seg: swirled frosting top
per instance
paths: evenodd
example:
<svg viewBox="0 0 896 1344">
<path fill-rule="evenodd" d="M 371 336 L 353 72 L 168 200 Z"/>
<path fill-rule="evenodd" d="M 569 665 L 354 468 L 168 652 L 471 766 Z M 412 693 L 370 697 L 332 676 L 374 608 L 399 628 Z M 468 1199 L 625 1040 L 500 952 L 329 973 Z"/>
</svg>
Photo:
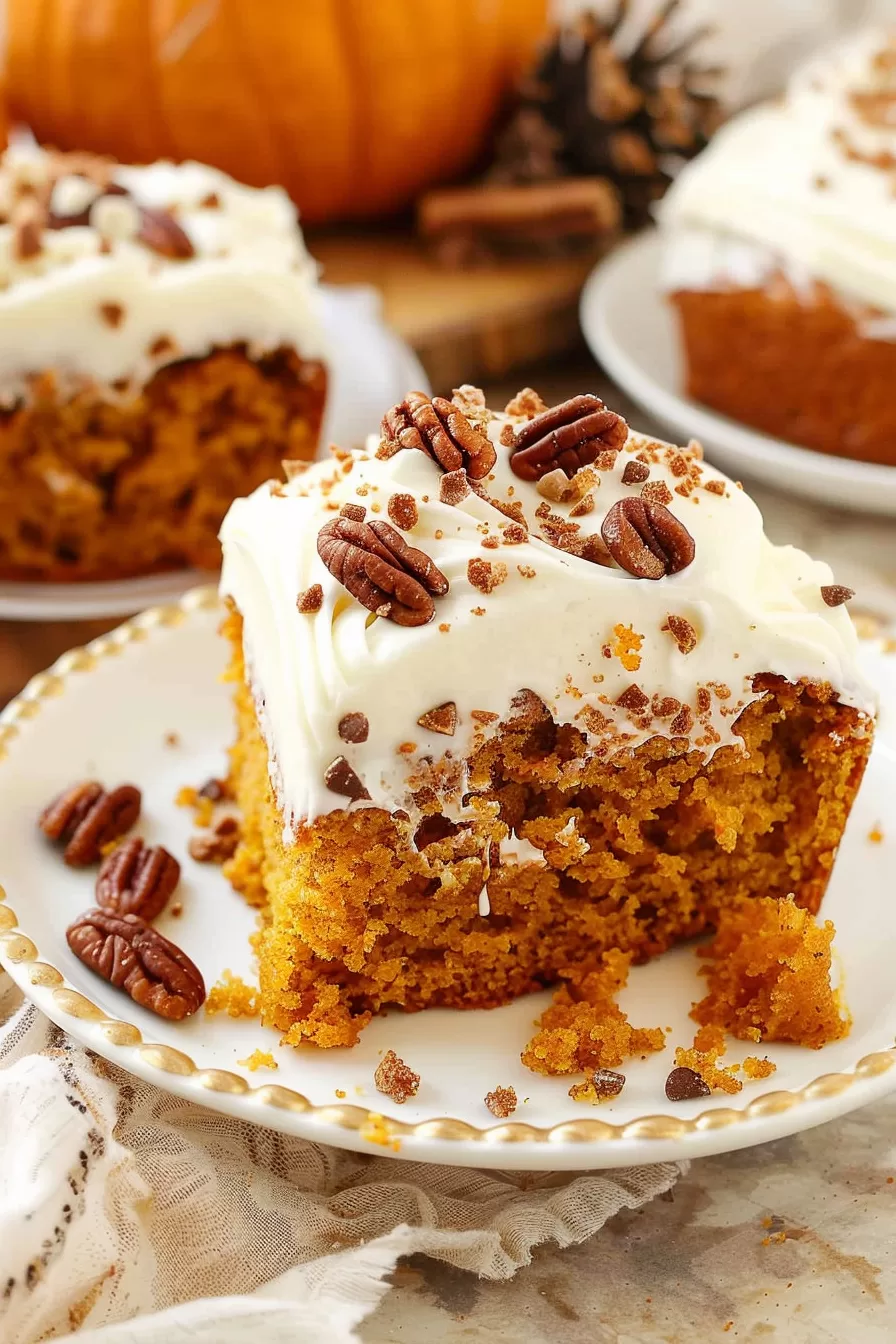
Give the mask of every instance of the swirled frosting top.
<svg viewBox="0 0 896 1344">
<path fill-rule="evenodd" d="M 704 289 L 732 283 L 748 287 L 762 283 L 772 271 L 783 269 L 797 284 L 819 279 L 858 303 L 896 313 L 896 33 L 866 30 L 809 61 L 794 74 L 782 99 L 742 112 L 719 131 L 706 150 L 682 170 L 658 210 L 661 225 L 672 235 L 663 277 L 666 287 Z"/>
<path fill-rule="evenodd" d="M 346 767 L 374 805 L 415 814 L 413 794 L 429 761 L 448 759 L 458 768 L 444 771 L 443 812 L 456 819 L 463 813 L 464 758 L 508 714 L 519 691 L 534 692 L 558 722 L 574 724 L 602 757 L 634 748 L 655 734 L 683 739 L 709 756 L 726 744 L 740 745 L 735 722 L 740 711 L 762 693 L 751 682 L 760 672 L 830 684 L 843 702 L 873 714 L 875 697 L 856 666 L 856 634 L 841 598 L 828 565 L 766 539 L 759 510 L 744 491 L 702 460 L 698 445 L 679 448 L 621 429 L 622 451 L 603 451 L 571 477 L 555 469 L 536 482 L 522 479 L 511 467 L 512 443 L 539 407 L 534 394 L 522 395 L 501 415 L 487 411 L 470 388 L 455 397 L 494 446 L 495 464 L 471 489 L 420 449 L 378 444 L 316 464 L 285 484 L 269 483 L 233 504 L 221 528 L 224 558 L 221 588 L 244 617 L 244 652 L 288 835 L 304 820 L 347 805 Z M 393 526 L 399 538 L 433 562 L 448 586 L 430 597 L 431 619 L 400 625 L 374 597 L 365 606 L 321 559 L 318 537 L 341 517 L 361 518 L 368 524 Z M 606 518 L 624 510 L 645 533 L 637 502 L 653 505 L 654 526 L 662 525 L 660 578 L 636 577 L 644 559 L 632 535 L 615 535 Z M 690 550 L 673 531 L 680 524 L 693 545 Z"/>
<path fill-rule="evenodd" d="M 308 359 L 322 356 L 324 345 L 318 309 L 316 266 L 305 249 L 294 206 L 280 188 L 249 189 L 213 168 L 191 162 L 131 167 L 85 155 L 60 155 L 28 143 L 14 143 L 0 159 L 0 403 L 7 405 L 30 395 L 36 377 L 49 373 L 63 393 L 98 385 L 114 394 L 145 383 L 157 369 L 177 358 L 205 356 L 214 347 L 244 342 L 252 356 L 286 345 Z"/>
</svg>

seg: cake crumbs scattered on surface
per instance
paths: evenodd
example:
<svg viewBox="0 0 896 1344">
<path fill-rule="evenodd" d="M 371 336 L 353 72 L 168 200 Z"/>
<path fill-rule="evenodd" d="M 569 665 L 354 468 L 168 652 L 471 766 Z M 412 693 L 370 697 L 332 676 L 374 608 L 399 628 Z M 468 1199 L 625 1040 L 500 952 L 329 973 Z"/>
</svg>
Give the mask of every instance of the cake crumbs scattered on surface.
<svg viewBox="0 0 896 1344">
<path fill-rule="evenodd" d="M 211 823 L 214 813 L 214 802 L 210 797 L 201 795 L 200 790 L 192 786 L 183 786 L 178 790 L 174 800 L 176 806 L 193 809 L 193 823 L 198 827 L 208 827 Z"/>
<path fill-rule="evenodd" d="M 487 1108 L 496 1118 L 504 1119 L 510 1116 L 515 1110 L 518 1104 L 517 1095 L 513 1087 L 499 1086 L 485 1095 L 484 1102 Z"/>
<path fill-rule="evenodd" d="M 666 1037 L 660 1028 L 634 1028 L 616 1002 L 616 996 L 626 984 L 632 955 L 611 948 L 604 955 L 599 965 L 589 970 L 578 970 L 554 992 L 552 1002 L 538 1020 L 538 1030 L 521 1055 L 522 1063 L 534 1073 L 560 1075 L 614 1067 L 630 1056 L 646 1054 L 664 1049 Z"/>
<path fill-rule="evenodd" d="M 374 1074 L 374 1080 L 377 1090 L 391 1098 L 397 1104 L 403 1104 L 410 1098 L 416 1095 L 419 1087 L 420 1075 L 414 1072 L 391 1048 L 385 1053 Z"/>
<path fill-rule="evenodd" d="M 678 1047 L 675 1052 L 676 1067 L 688 1069 L 699 1076 L 711 1091 L 720 1091 L 733 1095 L 741 1091 L 743 1083 L 732 1075 L 741 1068 L 738 1064 L 721 1067 L 717 1062 L 726 1049 L 726 1033 L 722 1027 L 710 1024 L 700 1027 L 690 1048 Z"/>
<path fill-rule="evenodd" d="M 237 1060 L 238 1064 L 253 1072 L 263 1068 L 274 1070 L 278 1069 L 279 1065 L 270 1051 L 266 1051 L 256 1048 L 248 1058 Z"/>
<path fill-rule="evenodd" d="M 229 969 L 225 969 L 219 981 L 210 988 L 205 1004 L 205 1010 L 208 1015 L 224 1013 L 233 1018 L 254 1018 L 259 1014 L 258 988 L 249 985 Z"/>
<path fill-rule="evenodd" d="M 347 1092 L 343 1089 L 337 1088 L 333 1091 L 337 1099 L 345 1099 Z"/>
<path fill-rule="evenodd" d="M 743 1070 L 746 1076 L 751 1079 L 762 1079 L 768 1077 L 776 1071 L 777 1066 L 766 1057 L 761 1058 L 754 1056 L 748 1056 L 743 1062 Z"/>
<path fill-rule="evenodd" d="M 366 1120 L 359 1130 L 360 1137 L 369 1142 L 396 1152 L 400 1150 L 400 1140 L 394 1136 L 390 1123 L 382 1114 L 375 1112 L 369 1112 Z"/>
<path fill-rule="evenodd" d="M 626 1080 L 624 1075 L 609 1069 L 598 1069 L 587 1074 L 585 1080 L 570 1087 L 568 1094 L 573 1100 L 594 1104 L 600 1104 L 616 1097 L 622 1092 Z"/>
<path fill-rule="evenodd" d="M 870 830 L 868 833 L 867 838 L 871 843 L 876 844 L 882 843 L 884 839 L 884 833 L 879 823 L 876 823 Z"/>
<path fill-rule="evenodd" d="M 787 1041 L 817 1049 L 848 1034 L 852 1022 L 839 994 L 831 985 L 831 946 L 835 931 L 832 921 L 817 923 L 811 914 L 787 898 L 755 897 L 719 911 L 716 936 L 697 953 L 711 962 L 700 971 L 708 980 L 709 992 L 693 1009 L 691 1015 L 699 1024 L 721 1026 L 737 1038 L 754 1041 Z"/>
<path fill-rule="evenodd" d="M 164 736 L 164 742 L 166 746 L 174 748 L 180 745 L 180 735 L 175 731 L 169 731 Z"/>
</svg>

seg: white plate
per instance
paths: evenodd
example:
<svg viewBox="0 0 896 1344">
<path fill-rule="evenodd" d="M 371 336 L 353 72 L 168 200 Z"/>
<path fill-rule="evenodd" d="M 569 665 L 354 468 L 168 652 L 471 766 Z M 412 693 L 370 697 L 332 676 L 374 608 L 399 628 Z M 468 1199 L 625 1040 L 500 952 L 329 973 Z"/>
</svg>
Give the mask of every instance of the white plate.
<svg viewBox="0 0 896 1344">
<path fill-rule="evenodd" d="M 67 949 L 63 929 L 92 900 L 93 874 L 68 870 L 34 826 L 38 811 L 63 785 L 88 774 L 112 783 L 135 781 L 145 791 L 141 833 L 184 857 L 190 829 L 190 814 L 172 804 L 178 788 L 221 772 L 231 727 L 227 688 L 218 681 L 225 651 L 215 632 L 220 614 L 211 590 L 199 590 L 175 606 L 144 614 L 83 650 L 67 654 L 0 715 L 0 871 L 7 903 L 0 902 L 0 962 L 47 1015 L 103 1056 L 179 1095 L 261 1124 L 348 1148 L 382 1153 L 366 1135 L 369 1111 L 386 1114 L 403 1157 L 514 1169 L 582 1169 L 692 1157 L 760 1143 L 828 1120 L 896 1088 L 896 982 L 891 971 L 896 922 L 891 876 L 896 856 L 896 737 L 878 743 L 838 861 L 824 911 L 837 923 L 837 943 L 855 1023 L 851 1036 L 818 1052 L 783 1045 L 767 1050 L 779 1069 L 769 1081 L 748 1083 L 737 1097 L 670 1106 L 663 1093 L 674 1044 L 690 1044 L 695 1028 L 686 1013 L 700 991 L 693 948 L 682 948 L 634 970 L 622 1002 L 637 1025 L 673 1027 L 669 1047 L 658 1055 L 627 1063 L 627 1087 L 615 1102 L 592 1108 L 568 1099 L 569 1079 L 539 1077 L 524 1070 L 518 1058 L 547 995 L 532 996 L 495 1011 L 393 1013 L 373 1021 L 353 1051 L 286 1048 L 257 1022 L 200 1014 L 184 1024 L 167 1023 L 141 1010 L 86 969 Z M 165 916 L 159 926 L 197 961 L 209 985 L 227 968 L 253 979 L 248 941 L 254 916 L 217 870 L 184 858 L 183 917 Z M 380 1052 L 392 1047 L 423 1077 L 417 1098 L 399 1107 L 375 1091 L 372 1078 Z M 482 1103 L 485 1093 L 500 1084 L 514 1086 L 521 1102 L 510 1123 L 495 1122 Z M 896 659 L 867 646 L 868 671 L 884 684 L 887 703 L 896 703 Z M 252 1074 L 238 1063 L 256 1048 L 273 1051 L 280 1069 Z M 874 824 L 883 824 L 885 843 L 873 845 L 866 837 Z M 733 1042 L 728 1059 L 742 1059 L 755 1048 Z M 177 747 L 164 741 L 172 730 L 181 736 Z"/>
<path fill-rule="evenodd" d="M 331 353 L 328 401 L 321 436 L 322 449 L 332 442 L 347 446 L 363 442 L 367 434 L 377 428 L 384 411 L 412 389 L 429 390 L 429 384 L 419 360 L 409 346 L 383 323 L 379 295 L 367 286 L 321 286 L 323 313 Z M 111 618 L 129 615 L 147 607 L 172 600 L 210 577 L 195 570 L 185 570 L 126 580 L 85 583 L 0 582 L 0 619 L 47 621 Z"/>
<path fill-rule="evenodd" d="M 656 231 L 647 231 L 613 252 L 595 268 L 585 285 L 580 303 L 580 320 L 588 345 L 604 369 L 643 409 L 665 425 L 679 442 L 696 436 L 713 462 L 736 476 L 742 475 L 823 503 L 896 516 L 896 468 L 817 453 L 768 436 L 729 419 L 683 396 L 682 358 L 675 314 L 659 288 L 660 238 Z"/>
</svg>

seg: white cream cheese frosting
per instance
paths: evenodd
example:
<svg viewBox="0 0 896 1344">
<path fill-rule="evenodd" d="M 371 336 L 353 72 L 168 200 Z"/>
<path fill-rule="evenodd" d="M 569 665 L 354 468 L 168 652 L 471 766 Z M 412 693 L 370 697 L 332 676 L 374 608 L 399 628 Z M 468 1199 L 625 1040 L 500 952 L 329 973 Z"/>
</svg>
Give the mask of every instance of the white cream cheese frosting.
<svg viewBox="0 0 896 1344">
<path fill-rule="evenodd" d="M 15 143 L 0 159 L 0 316 L 0 403 L 7 405 L 28 397 L 35 376 L 50 371 L 63 391 L 76 391 L 81 386 L 142 385 L 161 367 L 175 359 L 206 356 L 214 347 L 244 342 L 253 357 L 285 345 L 309 360 L 325 356 L 315 264 L 305 249 L 294 206 L 281 188 L 249 189 L 217 170 L 197 163 L 158 162 L 145 167 L 111 166 L 111 180 L 131 196 L 98 196 L 97 188 L 78 172 L 77 156 L 57 156 L 30 143 Z M 135 206 L 169 211 L 193 248 L 186 259 L 167 257 L 133 237 Z M 45 196 L 50 186 L 49 208 L 60 215 L 87 215 L 86 222 L 61 228 L 37 227 L 35 248 L 22 249 L 20 235 L 31 188 Z"/>
<path fill-rule="evenodd" d="M 793 547 L 772 545 L 764 534 L 761 514 L 746 493 L 694 454 L 631 433 L 611 469 L 585 468 L 571 482 L 579 501 L 555 502 L 511 472 L 507 439 L 526 419 L 492 414 L 486 430 L 497 451 L 495 467 L 481 483 L 488 495 L 524 519 L 523 527 L 474 491 L 455 504 L 440 502 L 441 469 L 425 452 L 406 448 L 382 460 L 373 439 L 367 449 L 316 464 L 287 484 L 269 483 L 232 505 L 221 529 L 224 562 L 220 589 L 242 613 L 245 655 L 288 839 L 300 823 L 349 804 L 325 786 L 324 775 L 333 761 L 344 756 L 371 797 L 351 805 L 415 811 L 408 781 L 419 761 L 449 753 L 460 763 L 495 716 L 506 717 L 513 697 L 523 688 L 536 692 L 558 722 L 575 724 L 603 755 L 632 749 L 655 734 L 686 737 L 709 756 L 727 743 L 742 746 L 734 725 L 740 710 L 759 696 L 750 683 L 757 672 L 830 683 L 842 701 L 872 715 L 875 696 L 857 669 L 855 630 L 844 606 L 828 607 L 820 590 L 833 582 L 831 569 Z M 317 554 L 318 533 L 347 504 L 366 508 L 366 521 L 390 520 L 389 500 L 396 495 L 412 497 L 417 521 L 400 536 L 432 559 L 450 583 L 429 623 L 409 628 L 374 615 L 349 594 Z M 559 549 L 548 539 L 577 524 L 576 539 L 598 537 L 608 509 L 646 487 L 622 481 L 627 463 L 643 459 L 649 467 L 649 484 L 694 538 L 694 561 L 679 572 L 651 581 Z M 427 730 L 417 720 L 449 701 L 457 707 L 454 737 Z M 364 714 L 370 727 L 366 741 L 347 744 L 337 729 L 346 714 Z M 320 584 L 320 610 L 300 611 L 296 600 Z M 456 820 L 462 813 L 463 781 L 442 809 Z M 633 685 L 651 704 L 631 709 Z M 696 637 L 678 639 L 669 624 Z"/>
<path fill-rule="evenodd" d="M 709 289 L 761 285 L 774 273 L 783 271 L 798 288 L 819 280 L 855 304 L 896 312 L 896 34 L 868 29 L 814 58 L 794 74 L 782 99 L 743 112 L 718 131 L 707 149 L 683 169 L 658 209 L 659 221 L 668 238 L 662 282 L 667 289 Z"/>
</svg>

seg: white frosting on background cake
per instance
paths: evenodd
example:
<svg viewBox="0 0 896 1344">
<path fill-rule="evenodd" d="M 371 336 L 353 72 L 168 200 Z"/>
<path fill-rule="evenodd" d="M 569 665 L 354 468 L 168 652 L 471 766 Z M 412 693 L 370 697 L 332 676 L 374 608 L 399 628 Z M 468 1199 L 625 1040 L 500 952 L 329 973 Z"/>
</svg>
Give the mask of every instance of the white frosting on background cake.
<svg viewBox="0 0 896 1344">
<path fill-rule="evenodd" d="M 512 697 L 523 687 L 536 692 L 558 721 L 575 723 L 594 745 L 628 750 L 654 734 L 670 735 L 670 713 L 646 725 L 614 701 L 635 683 L 648 696 L 694 706 L 699 688 L 709 693 L 710 709 L 685 736 L 708 753 L 738 740 L 732 728 L 741 708 L 756 698 L 750 679 L 759 672 L 831 683 L 845 703 L 873 713 L 875 698 L 856 666 L 856 635 L 845 607 L 827 607 L 819 589 L 833 581 L 830 569 L 794 548 L 773 546 L 765 537 L 760 512 L 746 494 L 718 472 L 675 449 L 631 434 L 611 471 L 597 471 L 593 511 L 577 516 L 581 537 L 598 534 L 607 511 L 619 499 L 637 497 L 642 486 L 622 483 L 623 469 L 640 449 L 659 459 L 650 466 L 650 482 L 664 482 L 672 496 L 668 507 L 695 538 L 696 556 L 687 568 L 657 580 L 640 579 L 558 549 L 543 537 L 545 500 L 536 487 L 513 474 L 500 431 L 514 420 L 499 414 L 488 425 L 498 461 L 483 486 L 497 500 L 520 503 L 530 532 L 523 544 L 503 544 L 510 519 L 474 492 L 455 505 L 440 502 L 441 469 L 421 450 L 403 450 L 382 461 L 369 451 L 318 464 L 283 487 L 270 483 L 232 505 L 221 530 L 224 558 L 221 588 L 243 615 L 245 653 L 288 837 L 300 821 L 348 804 L 325 787 L 324 771 L 340 755 L 348 760 L 378 806 L 414 812 L 406 779 L 421 756 L 463 758 L 482 726 L 473 711 L 506 717 Z M 431 558 L 451 583 L 429 623 L 410 628 L 373 616 L 332 575 L 317 554 L 318 532 L 345 502 L 366 506 L 366 520 L 388 520 L 388 500 L 395 493 L 412 495 L 419 521 L 400 535 Z M 449 700 L 457 704 L 458 731 L 450 738 L 417 726 L 418 717 Z M 468 580 L 471 559 L 506 567 L 504 580 L 486 594 Z M 341 717 L 354 711 L 370 720 L 367 742 L 347 744 L 336 731 Z M 698 635 L 696 647 L 686 654 L 665 625 L 670 614 L 684 618 Z M 296 597 L 313 584 L 321 584 L 324 602 L 316 614 L 301 614 Z M 683 461 L 700 481 L 688 496 L 680 493 Z M 593 733 L 587 719 L 595 710 L 610 720 L 607 729 Z M 568 520 L 574 503 L 549 503 L 553 517 Z M 449 802 L 443 810 L 457 818 L 460 804 Z M 482 546 L 486 536 L 500 540 L 494 549 Z"/>
<path fill-rule="evenodd" d="M 781 269 L 799 287 L 818 279 L 856 303 L 896 313 L 896 46 L 893 34 L 867 30 L 811 60 L 793 75 L 783 99 L 739 114 L 716 134 L 708 148 L 684 168 L 657 210 L 661 226 L 668 233 L 663 282 L 668 289 L 706 289 L 760 285 Z"/>
<path fill-rule="evenodd" d="M 159 162 L 146 167 L 114 166 L 111 178 L 129 191 L 137 205 L 169 209 L 193 246 L 193 257 L 171 260 L 127 235 L 128 198 L 108 196 L 93 206 L 88 224 L 40 231 L 40 252 L 24 258 L 17 257 L 15 225 L 0 223 L 0 401 L 6 405 L 28 395 L 32 375 L 52 370 L 61 389 L 75 391 L 82 383 L 108 385 L 123 379 L 139 386 L 171 359 L 205 356 L 213 347 L 245 342 L 252 356 L 286 345 L 308 359 L 325 354 L 318 305 L 316 266 L 305 249 L 294 206 L 281 188 L 252 189 L 203 164 Z M 13 203 L 14 184 L 31 178 L 38 186 L 46 180 L 52 157 L 28 143 L 13 145 L 0 162 L 0 206 L 5 212 Z M 62 213 L 75 214 L 91 200 L 90 185 L 72 173 L 56 184 L 51 204 Z M 103 305 L 118 305 L 123 312 L 116 326 L 103 317 Z"/>
</svg>

